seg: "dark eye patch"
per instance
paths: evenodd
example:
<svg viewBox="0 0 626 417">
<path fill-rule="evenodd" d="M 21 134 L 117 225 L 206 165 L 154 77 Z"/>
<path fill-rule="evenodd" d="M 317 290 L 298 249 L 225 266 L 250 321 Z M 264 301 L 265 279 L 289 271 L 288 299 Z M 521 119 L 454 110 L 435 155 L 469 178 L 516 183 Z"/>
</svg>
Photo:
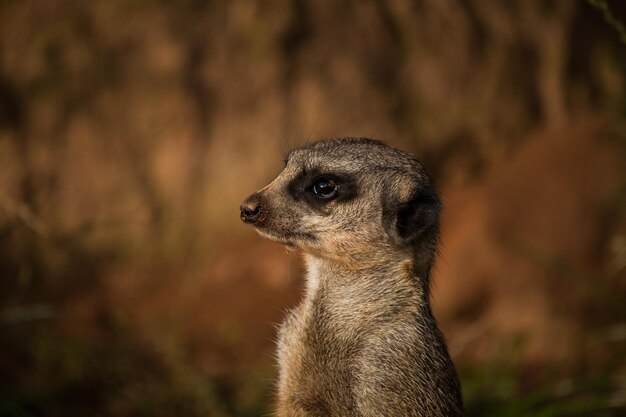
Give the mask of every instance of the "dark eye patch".
<svg viewBox="0 0 626 417">
<path fill-rule="evenodd" d="M 357 186 L 353 176 L 349 174 L 332 172 L 334 173 L 323 172 L 318 169 L 308 170 L 303 169 L 289 184 L 287 188 L 290 195 L 297 201 L 304 201 L 314 208 L 321 208 L 331 201 L 342 202 L 348 201 L 356 197 L 357 193 Z M 332 181 L 337 187 L 335 192 L 332 197 L 327 199 L 321 198 L 314 191 L 314 186 L 319 185 L 320 180 Z"/>
</svg>

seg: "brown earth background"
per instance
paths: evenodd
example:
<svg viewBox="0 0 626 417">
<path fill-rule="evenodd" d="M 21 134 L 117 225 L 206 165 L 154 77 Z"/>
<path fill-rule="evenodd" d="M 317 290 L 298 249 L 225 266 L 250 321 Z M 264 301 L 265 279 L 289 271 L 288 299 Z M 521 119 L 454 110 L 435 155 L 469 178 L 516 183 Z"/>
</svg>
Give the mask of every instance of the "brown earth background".
<svg viewBox="0 0 626 417">
<path fill-rule="evenodd" d="M 298 257 L 261 238 L 239 221 L 239 202 L 279 173 L 286 150 L 321 137 L 358 136 L 377 137 L 418 156 L 433 175 L 445 199 L 441 251 L 434 280 L 433 304 L 460 373 L 468 416 L 626 416 L 626 3 L 619 1 L 378 0 L 176 1 L 0 0 L 0 416 L 269 416 L 275 373 L 272 353 L 277 323 L 302 294 L 302 271 Z"/>
</svg>

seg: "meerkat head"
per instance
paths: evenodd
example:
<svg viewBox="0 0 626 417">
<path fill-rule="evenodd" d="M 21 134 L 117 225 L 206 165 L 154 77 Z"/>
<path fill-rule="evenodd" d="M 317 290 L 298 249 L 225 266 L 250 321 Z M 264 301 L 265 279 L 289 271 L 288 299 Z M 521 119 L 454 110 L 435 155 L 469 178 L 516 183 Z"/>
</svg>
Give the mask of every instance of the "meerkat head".
<svg viewBox="0 0 626 417">
<path fill-rule="evenodd" d="M 318 257 L 332 259 L 354 265 L 370 266 L 409 256 L 426 256 L 430 260 L 435 253 L 440 205 L 440 200 L 421 164 L 408 154 L 371 139 L 346 138 L 321 141 L 292 151 L 287 157 L 283 171 L 267 186 L 247 198 L 241 206 L 241 220 L 253 225 L 259 233 L 269 238 Z"/>
</svg>

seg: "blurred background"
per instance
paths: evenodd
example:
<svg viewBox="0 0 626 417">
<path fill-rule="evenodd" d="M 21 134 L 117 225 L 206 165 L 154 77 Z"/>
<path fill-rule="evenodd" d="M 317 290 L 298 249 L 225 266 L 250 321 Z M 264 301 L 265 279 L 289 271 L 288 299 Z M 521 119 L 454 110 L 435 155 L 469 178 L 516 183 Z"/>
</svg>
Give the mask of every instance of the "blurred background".
<svg viewBox="0 0 626 417">
<path fill-rule="evenodd" d="M 298 257 L 259 237 L 239 221 L 239 202 L 278 174 L 287 149 L 321 137 L 364 136 L 379 138 L 420 157 L 437 182 L 445 202 L 441 250 L 433 290 L 433 304 L 460 373 L 468 416 L 626 416 L 626 3 L 620 1 L 462 0 L 261 1 L 145 0 L 0 0 L 0 416 L 267 416 L 271 409 L 275 372 L 273 354 L 277 323 L 302 295 L 302 270 Z"/>
</svg>

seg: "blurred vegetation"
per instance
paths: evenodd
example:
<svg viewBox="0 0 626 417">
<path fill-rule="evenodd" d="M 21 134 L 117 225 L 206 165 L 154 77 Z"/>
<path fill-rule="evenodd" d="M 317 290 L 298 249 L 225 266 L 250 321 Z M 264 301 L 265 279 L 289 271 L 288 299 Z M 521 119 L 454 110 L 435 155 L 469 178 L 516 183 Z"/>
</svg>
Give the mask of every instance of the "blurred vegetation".
<svg viewBox="0 0 626 417">
<path fill-rule="evenodd" d="M 339 2 L 298 0 L 221 2 L 196 0 L 160 1 L 0 0 L 0 376 L 0 416 L 98 415 L 109 416 L 262 416 L 272 408 L 274 326 L 299 296 L 298 265 L 279 248 L 255 238 L 238 223 L 238 202 L 274 175 L 287 148 L 319 137 L 359 135 L 381 137 L 418 155 L 446 191 L 453 214 L 458 190 L 474 190 L 501 204 L 514 220 L 502 220 L 488 212 L 485 235 L 465 237 L 477 247 L 473 261 L 488 265 L 465 280 L 473 287 L 485 289 L 470 302 L 441 307 L 443 324 L 462 377 L 468 416 L 614 416 L 626 414 L 626 186 L 622 158 L 617 170 L 602 171 L 606 145 L 610 154 L 626 156 L 626 48 L 620 41 L 626 9 L 620 1 L 375 0 Z M 553 207 L 541 207 L 546 229 L 571 215 L 557 201 L 598 201 L 597 205 L 582 206 L 568 234 L 549 236 L 541 247 L 522 221 L 548 179 L 529 176 L 518 188 L 529 191 L 522 204 L 493 185 L 531 147 L 561 136 L 573 137 L 553 155 L 567 155 L 581 131 L 590 144 L 576 168 L 552 159 L 555 172 L 578 177 L 566 186 L 557 185 Z M 538 317 L 514 327 L 492 299 L 518 309 L 535 311 Z M 445 255 L 442 263 L 465 265 L 461 251 Z M 450 235 L 462 236 L 470 218 L 450 225 Z M 565 340 L 571 348 L 558 356 L 548 348 Z M 481 251 L 482 239 L 490 239 L 500 252 Z M 618 183 L 597 196 L 583 193 Z M 518 267 L 509 275 L 497 262 Z M 439 280 L 444 288 L 449 277 L 443 271 Z M 545 305 L 526 304 L 537 297 Z M 582 129 L 589 120 L 598 128 Z M 529 298 L 507 298 L 520 292 Z M 588 176 L 598 185 L 584 185 Z"/>
</svg>

